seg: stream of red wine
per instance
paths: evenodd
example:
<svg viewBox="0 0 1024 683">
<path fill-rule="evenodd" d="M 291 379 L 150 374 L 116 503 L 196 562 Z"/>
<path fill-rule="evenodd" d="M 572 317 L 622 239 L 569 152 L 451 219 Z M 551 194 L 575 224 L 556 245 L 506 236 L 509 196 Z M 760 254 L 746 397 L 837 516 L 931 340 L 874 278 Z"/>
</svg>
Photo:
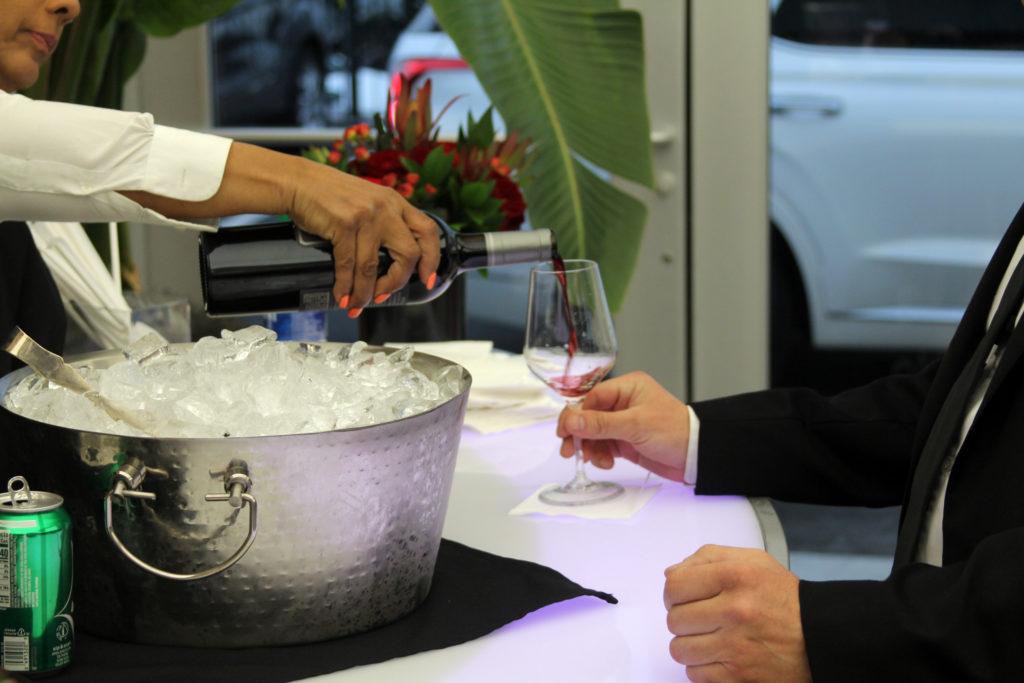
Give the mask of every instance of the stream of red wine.
<svg viewBox="0 0 1024 683">
<path fill-rule="evenodd" d="M 578 340 L 568 295 L 568 287 L 564 261 L 556 249 L 552 257 L 552 263 L 555 274 L 561 286 L 561 293 L 564 312 L 569 331 L 568 350 L 568 361 L 566 367 L 566 375 L 568 375 L 568 365 L 575 355 L 578 348 Z"/>
<path fill-rule="evenodd" d="M 552 388 L 566 396 L 578 396 L 575 390 L 579 387 L 579 383 L 574 381 L 570 373 L 570 367 L 578 348 L 578 339 L 568 295 L 568 286 L 564 261 L 556 248 L 552 257 L 552 263 L 556 277 L 560 283 L 563 309 L 569 333 L 567 348 L 568 354 L 562 377 L 552 380 Z"/>
</svg>

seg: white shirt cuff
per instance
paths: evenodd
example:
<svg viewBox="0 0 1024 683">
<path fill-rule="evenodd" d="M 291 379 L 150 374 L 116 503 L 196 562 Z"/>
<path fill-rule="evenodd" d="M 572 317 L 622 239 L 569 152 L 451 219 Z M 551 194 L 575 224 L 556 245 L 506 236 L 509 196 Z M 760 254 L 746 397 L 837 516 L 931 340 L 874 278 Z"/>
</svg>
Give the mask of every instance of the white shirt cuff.
<svg viewBox="0 0 1024 683">
<path fill-rule="evenodd" d="M 152 193 L 185 201 L 204 201 L 213 196 L 220 187 L 232 139 L 164 126 L 156 124 L 142 188 Z"/>
<path fill-rule="evenodd" d="M 688 440 L 686 462 L 683 477 L 683 483 L 689 485 L 695 485 L 697 478 L 698 457 L 697 448 L 699 437 L 700 422 L 696 414 L 688 404 L 686 407 L 689 414 L 689 436 Z"/>
</svg>

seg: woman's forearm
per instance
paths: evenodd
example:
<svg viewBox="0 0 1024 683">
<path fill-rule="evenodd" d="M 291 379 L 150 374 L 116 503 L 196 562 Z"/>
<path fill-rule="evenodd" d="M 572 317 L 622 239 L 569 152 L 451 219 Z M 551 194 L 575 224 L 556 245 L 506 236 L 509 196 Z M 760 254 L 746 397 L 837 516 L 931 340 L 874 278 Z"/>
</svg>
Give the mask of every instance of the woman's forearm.
<svg viewBox="0 0 1024 683">
<path fill-rule="evenodd" d="M 438 227 L 393 190 L 300 157 L 278 153 L 249 144 L 234 142 L 228 153 L 223 178 L 217 191 L 206 200 L 184 201 L 144 192 L 122 191 L 124 196 L 166 216 L 179 219 L 197 219 L 245 213 L 289 214 L 299 226 L 332 242 L 336 270 L 334 294 L 339 306 L 349 309 L 350 318 L 357 316 L 366 304 L 403 286 L 415 268 L 427 286 L 432 286 L 440 258 Z M 378 251 L 382 246 L 389 251 L 393 262 L 387 274 L 377 278 Z"/>
<path fill-rule="evenodd" d="M 211 218 L 242 213 L 290 213 L 294 204 L 295 190 L 315 169 L 308 168 L 313 163 L 299 157 L 277 152 L 253 145 L 236 141 L 232 143 L 228 156 L 221 185 L 213 196 L 203 201 L 187 201 L 140 191 L 119 191 L 123 195 L 145 207 L 172 218 L 183 219 Z"/>
</svg>

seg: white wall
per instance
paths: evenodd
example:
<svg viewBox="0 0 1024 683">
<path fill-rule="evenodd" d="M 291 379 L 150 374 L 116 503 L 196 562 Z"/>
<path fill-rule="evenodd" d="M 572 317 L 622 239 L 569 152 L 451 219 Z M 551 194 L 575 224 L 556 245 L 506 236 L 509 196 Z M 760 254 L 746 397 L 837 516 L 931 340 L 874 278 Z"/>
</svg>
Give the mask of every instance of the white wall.
<svg viewBox="0 0 1024 683">
<path fill-rule="evenodd" d="M 623 4 L 641 11 L 644 18 L 649 103 L 655 146 L 657 193 L 647 201 L 650 213 L 637 271 L 616 324 L 623 353 L 617 370 L 645 369 L 683 398 L 707 398 L 766 386 L 768 362 L 768 137 L 768 5 L 757 0 L 626 0 Z"/>
<path fill-rule="evenodd" d="M 691 0 L 691 134 L 690 173 L 691 191 L 692 375 L 690 383 L 693 398 L 709 398 L 768 386 L 769 237 L 768 216 L 768 152 L 769 7 L 763 0 Z"/>
<path fill-rule="evenodd" d="M 125 106 L 153 113 L 158 123 L 198 130 L 206 129 L 210 120 L 206 38 L 205 28 L 185 30 L 171 39 L 149 38 L 145 62 L 137 75 L 126 85 Z M 202 310 L 196 232 L 151 226 L 132 226 L 132 254 L 139 266 L 145 291 L 184 294 L 189 297 L 193 310 L 193 337 L 215 331 L 216 324 L 205 323 L 205 317 L 197 313 Z"/>
<path fill-rule="evenodd" d="M 685 77 L 686 49 L 685 2 L 660 0 L 629 0 L 622 5 L 641 11 L 643 16 L 648 98 L 652 135 L 656 140 L 654 156 L 657 191 L 645 197 L 649 212 L 636 270 L 623 305 L 616 317 L 616 329 L 621 349 L 615 372 L 645 369 L 680 398 L 686 395 L 687 340 L 686 293 L 688 288 L 686 266 L 686 223 L 687 217 Z"/>
</svg>

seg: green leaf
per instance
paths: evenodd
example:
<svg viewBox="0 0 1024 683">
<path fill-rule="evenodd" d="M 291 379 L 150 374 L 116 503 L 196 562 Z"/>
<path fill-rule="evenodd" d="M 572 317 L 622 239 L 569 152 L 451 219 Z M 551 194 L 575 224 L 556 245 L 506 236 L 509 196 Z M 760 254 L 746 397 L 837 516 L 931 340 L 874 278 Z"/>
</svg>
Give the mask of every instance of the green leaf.
<svg viewBox="0 0 1024 683">
<path fill-rule="evenodd" d="M 467 207 L 465 211 L 467 215 L 471 218 L 476 225 L 478 229 L 485 228 L 493 217 L 493 213 L 480 208 L 471 207 Z"/>
<path fill-rule="evenodd" d="M 316 146 L 314 147 L 310 147 L 302 151 L 302 156 L 318 163 L 325 164 L 327 163 L 327 159 L 329 152 L 329 148 L 322 146 Z"/>
<path fill-rule="evenodd" d="M 482 207 L 484 210 L 492 212 L 496 214 L 500 213 L 502 202 L 498 199 L 493 197 L 489 197 Z"/>
<path fill-rule="evenodd" d="M 131 4 L 131 18 L 148 34 L 156 36 L 171 36 L 185 28 L 201 24 L 230 10 L 239 0 L 135 0 Z"/>
<path fill-rule="evenodd" d="M 484 149 L 488 148 L 494 140 L 495 134 L 493 122 L 493 106 L 489 106 L 483 115 L 476 121 L 473 120 L 471 111 L 467 115 L 468 121 L 466 138 L 470 145 Z"/>
<path fill-rule="evenodd" d="M 417 138 L 416 122 L 417 118 L 417 112 L 413 111 L 410 111 L 405 123 L 404 131 L 401 139 L 403 149 L 411 149 L 415 146 Z"/>
<path fill-rule="evenodd" d="M 616 0 L 492 0 L 472 3 L 461 0 L 430 0 L 439 21 L 473 69 L 509 130 L 514 130 L 533 141 L 530 175 L 538 181 L 524 187 L 531 225 L 554 230 L 562 256 L 591 258 L 599 262 L 610 305 L 614 311 L 621 305 L 635 262 L 646 217 L 646 207 L 580 163 L 580 158 L 612 174 L 652 188 L 653 170 L 646 97 L 641 17 L 637 12 L 619 10 Z"/>
<path fill-rule="evenodd" d="M 460 192 L 460 200 L 463 205 L 468 208 L 474 208 L 483 206 L 493 191 L 494 187 L 494 181 L 476 181 L 462 185 Z"/>
<path fill-rule="evenodd" d="M 424 181 L 437 187 L 441 187 L 451 170 L 455 155 L 446 153 L 442 147 L 435 147 L 426 157 L 423 164 L 421 176 Z"/>
<path fill-rule="evenodd" d="M 408 157 L 401 157 L 400 162 L 402 165 L 408 172 L 422 174 L 422 167 L 418 164 L 412 159 Z"/>
<path fill-rule="evenodd" d="M 376 132 L 376 138 L 382 138 L 387 137 L 387 129 L 383 118 L 379 112 L 378 112 L 373 115 L 374 125 Z"/>
</svg>

